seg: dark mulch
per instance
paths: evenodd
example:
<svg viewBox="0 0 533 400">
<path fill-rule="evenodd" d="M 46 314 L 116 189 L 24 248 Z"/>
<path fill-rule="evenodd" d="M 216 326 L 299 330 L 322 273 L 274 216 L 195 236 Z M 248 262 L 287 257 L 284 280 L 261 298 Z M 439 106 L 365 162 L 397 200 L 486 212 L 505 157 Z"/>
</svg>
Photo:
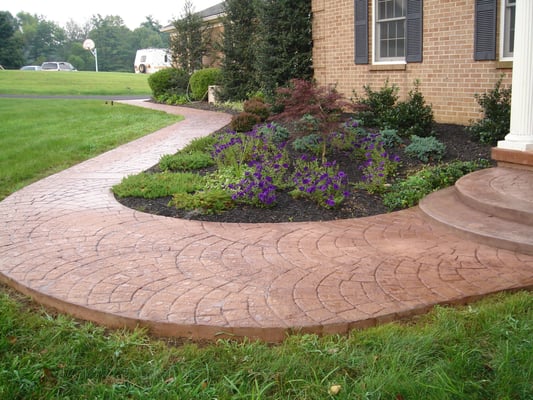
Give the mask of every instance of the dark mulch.
<svg viewBox="0 0 533 400">
<path fill-rule="evenodd" d="M 195 212 L 180 210 L 168 206 L 171 197 L 154 199 L 130 198 L 116 199 L 121 203 L 128 207 L 144 212 L 170 217 L 218 222 L 251 223 L 321 221 L 371 216 L 386 213 L 387 209 L 382 203 L 380 196 L 370 194 L 363 190 L 353 190 L 351 196 L 337 209 L 327 209 L 317 206 L 314 202 L 305 200 L 295 200 L 286 193 L 280 193 L 275 207 L 269 208 L 257 208 L 244 205 L 217 215 L 205 215 Z M 476 160 L 481 158 L 490 160 L 491 147 L 471 140 L 470 136 L 465 131 L 464 126 L 448 124 L 436 124 L 434 129 L 436 133 L 436 138 L 445 144 L 447 151 L 443 163 L 455 160 L 467 161 Z M 339 154 L 334 156 L 328 157 L 329 161 L 335 159 L 341 170 L 348 174 L 351 182 L 356 182 L 360 175 L 354 162 L 344 155 Z M 402 161 L 401 165 L 398 171 L 398 176 L 405 176 L 411 170 L 417 169 L 423 165 L 420 161 L 407 157 L 401 147 L 392 152 L 399 155 Z"/>
</svg>

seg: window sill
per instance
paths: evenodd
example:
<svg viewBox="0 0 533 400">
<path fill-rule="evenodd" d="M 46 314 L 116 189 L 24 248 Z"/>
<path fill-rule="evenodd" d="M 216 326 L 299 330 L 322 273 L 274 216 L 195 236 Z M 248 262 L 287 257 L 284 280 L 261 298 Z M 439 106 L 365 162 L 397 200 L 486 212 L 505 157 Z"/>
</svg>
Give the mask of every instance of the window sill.
<svg viewBox="0 0 533 400">
<path fill-rule="evenodd" d="M 496 64 L 496 68 L 499 69 L 512 69 L 513 67 L 513 61 L 498 61 Z"/>
<path fill-rule="evenodd" d="M 404 63 L 400 64 L 379 64 L 371 65 L 369 69 L 371 70 L 369 71 L 399 71 L 406 70 L 406 65 L 407 64 Z"/>
</svg>

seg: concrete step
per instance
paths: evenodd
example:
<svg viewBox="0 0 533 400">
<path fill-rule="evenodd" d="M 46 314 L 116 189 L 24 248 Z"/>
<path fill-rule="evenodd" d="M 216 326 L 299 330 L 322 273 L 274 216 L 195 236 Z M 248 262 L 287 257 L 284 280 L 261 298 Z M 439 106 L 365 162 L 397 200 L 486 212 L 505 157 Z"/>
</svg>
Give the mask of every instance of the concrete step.
<svg viewBox="0 0 533 400">
<path fill-rule="evenodd" d="M 458 196 L 462 202 L 476 210 L 505 219 L 526 224 L 533 226 L 533 171 L 501 167 L 481 170 L 467 175 L 458 180 L 455 185 Z"/>
<path fill-rule="evenodd" d="M 528 254 L 533 254 L 533 226 L 530 221 L 532 208 L 527 206 L 527 201 L 526 197 L 533 198 L 533 188 L 529 186 L 529 193 L 519 195 L 516 186 L 521 187 L 518 182 L 529 181 L 529 177 L 522 179 L 515 179 L 524 171 L 518 170 L 514 171 L 504 171 L 482 174 L 477 173 L 459 183 L 459 189 L 452 187 L 432 193 L 426 197 L 420 202 L 419 206 L 423 213 L 431 220 L 451 229 L 461 236 L 477 242 L 496 247 Z M 515 183 L 510 185 L 504 184 L 492 185 L 486 184 L 495 180 L 487 178 L 501 174 L 505 175 Z M 501 197 L 501 187 L 507 187 L 511 196 L 509 201 L 506 192 L 504 197 Z M 519 204 L 519 210 L 512 210 L 512 207 L 503 205 L 508 203 Z M 495 193 L 486 187 L 500 187 Z M 520 215 L 524 216 L 523 221 L 518 220 Z M 518 196 L 518 201 L 512 197 Z M 467 201 L 463 202 L 466 197 Z"/>
</svg>

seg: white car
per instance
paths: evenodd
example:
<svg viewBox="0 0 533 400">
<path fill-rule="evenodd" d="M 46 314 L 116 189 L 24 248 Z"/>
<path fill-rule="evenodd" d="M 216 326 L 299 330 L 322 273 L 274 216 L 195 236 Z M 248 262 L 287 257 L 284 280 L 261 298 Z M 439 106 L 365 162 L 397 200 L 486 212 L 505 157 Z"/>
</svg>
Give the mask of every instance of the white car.
<svg viewBox="0 0 533 400">
<path fill-rule="evenodd" d="M 41 66 L 41 70 L 46 71 L 76 71 L 76 69 L 70 63 L 66 62 L 44 62 Z"/>
<path fill-rule="evenodd" d="M 20 70 L 29 71 L 37 71 L 41 70 L 41 66 L 32 65 L 28 65 L 20 68 Z"/>
</svg>

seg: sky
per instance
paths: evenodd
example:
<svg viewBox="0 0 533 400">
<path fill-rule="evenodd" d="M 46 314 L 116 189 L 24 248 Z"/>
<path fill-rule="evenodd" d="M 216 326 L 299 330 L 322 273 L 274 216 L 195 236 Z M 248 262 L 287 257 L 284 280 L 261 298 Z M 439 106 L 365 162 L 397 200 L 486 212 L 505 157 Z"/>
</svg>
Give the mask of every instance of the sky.
<svg viewBox="0 0 533 400">
<path fill-rule="evenodd" d="M 133 2 L 106 0 L 65 1 L 61 0 L 12 0 L 0 5 L 0 11 L 8 11 L 14 16 L 22 11 L 31 14 L 36 14 L 56 23 L 61 27 L 65 27 L 66 23 L 71 20 L 81 25 L 89 21 L 92 16 L 99 14 L 104 17 L 110 15 L 118 15 L 123 19 L 126 26 L 131 30 L 138 28 L 146 19 L 150 15 L 163 26 L 168 25 L 170 21 L 174 20 L 183 14 L 185 0 L 169 1 L 143 1 Z M 221 2 L 223 0 L 191 0 L 195 11 L 200 11 Z"/>
</svg>

